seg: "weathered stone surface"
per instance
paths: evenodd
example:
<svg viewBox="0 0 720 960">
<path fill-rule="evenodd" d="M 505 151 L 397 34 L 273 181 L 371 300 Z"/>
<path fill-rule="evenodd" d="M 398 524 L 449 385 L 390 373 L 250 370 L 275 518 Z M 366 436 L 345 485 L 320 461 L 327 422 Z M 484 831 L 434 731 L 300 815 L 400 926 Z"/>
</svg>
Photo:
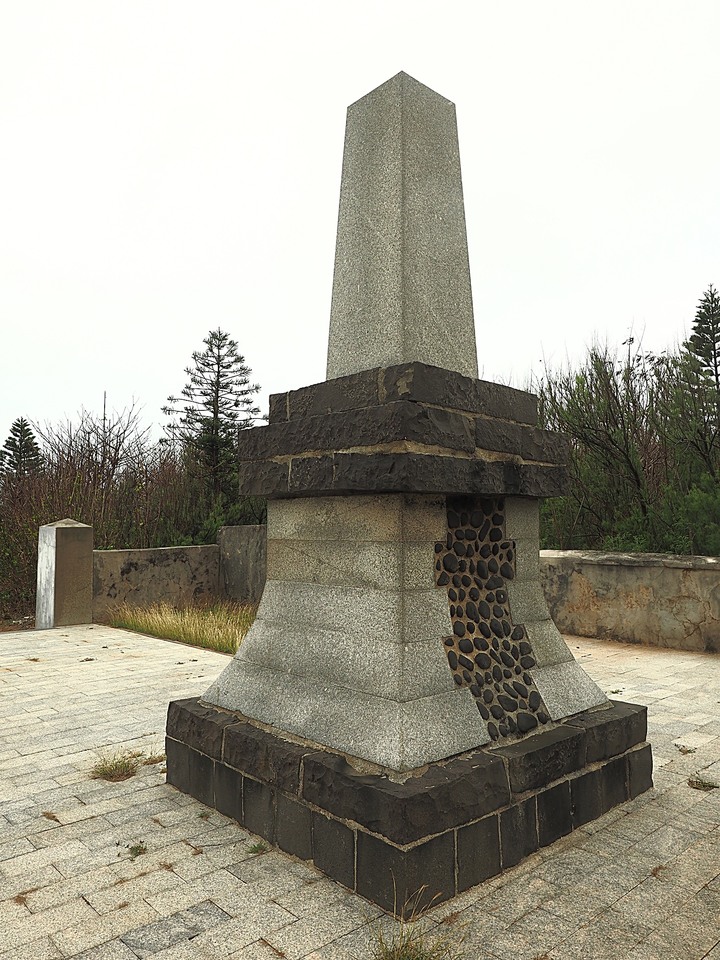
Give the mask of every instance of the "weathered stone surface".
<svg viewBox="0 0 720 960">
<path fill-rule="evenodd" d="M 290 733 L 398 771 L 411 770 L 427 762 L 472 749 L 487 740 L 473 700 L 468 692 L 454 689 L 401 703 L 370 695 L 339 682 L 320 684 L 312 677 L 289 672 L 285 669 L 264 667 L 244 659 L 241 668 L 229 666 L 204 695 L 205 700 L 223 705 Z M 449 672 L 445 668 L 446 682 L 451 687 Z"/>
<path fill-rule="evenodd" d="M 236 722 L 236 718 L 232 714 L 220 712 L 213 707 L 201 704 L 198 697 L 170 702 L 168 709 L 166 731 L 167 735 L 213 758 L 221 759 L 224 733 L 227 726 Z"/>
<path fill-rule="evenodd" d="M 607 707 L 585 712 L 568 718 L 564 722 L 565 726 L 578 728 L 585 732 L 587 751 L 587 762 L 592 763 L 619 755 L 645 740 L 647 733 L 647 707 L 634 704 L 610 701 Z"/>
<path fill-rule="evenodd" d="M 344 824 L 335 819 L 313 811 L 312 816 L 313 860 L 318 869 L 350 889 L 355 889 L 356 843 L 356 832 Z"/>
<path fill-rule="evenodd" d="M 552 617 L 564 633 L 689 650 L 720 651 L 720 559 L 712 557 L 676 557 L 658 554 L 631 554 L 584 551 L 541 551 L 542 583 Z"/>
<path fill-rule="evenodd" d="M 495 748 L 494 753 L 506 762 L 510 784 L 513 794 L 519 794 L 529 790 L 535 790 L 581 768 L 585 763 L 585 738 L 584 731 L 580 729 L 571 729 L 561 726 L 552 729 L 539 731 L 515 743 Z"/>
<path fill-rule="evenodd" d="M 460 413 L 404 401 L 394 401 L 387 404 L 299 419 L 241 431 L 238 443 L 240 458 L 251 460 L 302 454 L 308 451 L 341 451 L 348 448 L 373 446 L 406 441 L 472 453 L 476 447 L 470 418 Z"/>
<path fill-rule="evenodd" d="M 609 761 L 599 768 L 582 773 L 570 781 L 571 789 L 573 824 L 574 829 L 601 816 L 614 806 L 625 801 L 629 796 L 627 761 L 626 757 L 622 756 Z"/>
<path fill-rule="evenodd" d="M 288 419 L 294 420 L 300 418 L 314 417 L 347 410 L 357 410 L 373 406 L 380 402 L 378 381 L 380 372 L 378 369 L 371 369 L 346 376 L 328 380 L 279 395 L 285 398 L 284 404 L 278 400 L 276 405 L 280 410 L 285 409 Z M 270 422 L 276 422 L 271 418 Z"/>
<path fill-rule="evenodd" d="M 168 781 L 243 823 L 251 831 L 299 857 L 314 860 L 317 868 L 391 912 L 400 912 L 406 899 L 427 883 L 433 891 L 446 898 L 515 864 L 540 846 L 544 846 L 651 786 L 651 756 L 649 743 L 637 744 L 621 755 L 563 775 L 553 783 L 548 781 L 570 764 L 556 762 L 550 736 L 531 737 L 517 748 L 540 742 L 532 768 L 544 771 L 531 792 L 511 795 L 505 769 L 517 760 L 512 750 L 476 750 L 448 761 L 428 764 L 401 783 L 381 774 L 362 773 L 349 765 L 344 756 L 323 749 L 303 756 L 303 780 L 277 778 L 266 755 L 285 755 L 290 744 L 272 731 L 259 731 L 271 746 L 264 756 L 257 751 L 244 774 L 168 736 Z M 560 727 L 553 744 L 561 744 L 563 731 L 572 738 L 585 738 L 585 729 Z M 392 896 L 394 877 L 397 897 Z"/>
<path fill-rule="evenodd" d="M 402 703 L 433 695 L 440 689 L 452 687 L 438 638 L 420 639 L 415 634 L 401 648 L 395 640 L 359 637 L 310 625 L 297 624 L 293 629 L 293 652 L 289 652 L 287 632 L 283 625 L 263 620 L 255 625 L 253 636 L 253 649 L 246 652 L 246 658 L 261 665 L 271 663 L 280 666 L 286 662 L 290 675 L 285 682 L 292 685 L 292 670 L 312 670 L 312 679 L 323 689 L 343 681 L 345 686 L 351 680 L 354 689 L 368 697 L 386 699 Z"/>
<path fill-rule="evenodd" d="M 515 865 L 538 849 L 539 844 L 537 826 L 537 818 L 536 797 L 533 795 L 526 800 L 518 802 L 500 813 L 500 839 L 502 867 L 504 870 Z"/>
<path fill-rule="evenodd" d="M 222 526 L 218 532 L 218 544 L 220 567 L 219 571 L 220 587 L 225 596 L 247 603 L 258 603 L 262 595 L 266 577 L 267 560 L 266 555 L 267 529 L 265 524 L 250 525 L 246 524 L 238 526 Z"/>
<path fill-rule="evenodd" d="M 167 773 L 167 782 L 181 791 L 193 795 L 195 788 L 190 778 L 189 754 L 191 748 L 184 743 L 166 735 L 165 746 Z"/>
<path fill-rule="evenodd" d="M 515 497 L 506 497 L 505 501 L 506 527 L 506 536 L 510 539 L 516 541 L 525 541 L 529 544 L 535 544 L 535 553 L 539 542 L 540 522 L 540 504 L 538 499 L 531 499 Z"/>
<path fill-rule="evenodd" d="M 277 394 L 271 394 L 269 398 L 269 407 L 268 422 L 272 424 L 288 420 L 289 419 L 288 398 L 288 392 Z"/>
<path fill-rule="evenodd" d="M 316 753 L 306 758 L 304 766 L 303 798 L 343 819 L 352 820 L 398 844 L 408 844 L 430 835 L 479 818 L 507 803 L 510 797 L 507 778 L 502 760 L 481 753 L 471 758 L 451 761 L 443 766 L 436 765 L 424 774 L 401 783 L 360 773 L 342 758 L 335 755 Z"/>
<path fill-rule="evenodd" d="M 561 837 L 570 833 L 573 827 L 570 781 L 564 780 L 557 784 L 538 793 L 537 798 L 538 837 L 540 847 L 548 846 Z"/>
<path fill-rule="evenodd" d="M 247 829 L 275 844 L 277 838 L 277 803 L 278 791 L 266 782 L 244 777 L 243 790 L 244 794 L 243 799 L 244 824 Z"/>
<path fill-rule="evenodd" d="M 318 540 L 281 540 L 273 539 L 268 542 L 268 578 L 277 581 L 291 581 L 364 587 L 380 589 L 387 585 L 388 580 L 397 581 L 403 568 L 403 547 L 401 543 L 336 541 Z M 424 586 L 431 586 L 433 561 L 432 544 L 427 543 L 422 553 L 422 560 L 429 582 Z"/>
<path fill-rule="evenodd" d="M 213 806 L 222 814 L 244 824 L 243 805 L 243 777 L 241 773 L 223 763 L 216 763 L 214 777 L 214 801 Z"/>
<path fill-rule="evenodd" d="M 237 721 L 226 726 L 223 757 L 224 763 L 271 785 L 292 792 L 297 792 L 299 787 L 300 765 L 303 758 L 312 752 L 312 748 L 306 748 L 269 733 L 247 722 L 238 722 L 236 717 L 226 714 Z"/>
<path fill-rule="evenodd" d="M 540 621 L 526 623 L 526 634 L 538 667 L 542 668 L 564 662 L 569 662 L 574 660 L 573 656 L 564 639 L 551 619 L 538 620 Z"/>
<path fill-rule="evenodd" d="M 477 417 L 475 421 L 475 443 L 478 448 L 512 454 L 527 460 L 564 464 L 569 460 L 569 444 L 565 436 L 531 426 L 495 418 Z"/>
<path fill-rule="evenodd" d="M 645 743 L 634 748 L 627 753 L 628 773 L 628 799 L 633 799 L 653 786 L 652 774 L 653 768 L 653 760 L 651 747 L 649 743 Z"/>
<path fill-rule="evenodd" d="M 582 669 L 583 668 L 574 659 L 533 670 L 533 679 L 547 707 L 551 719 L 558 720 L 585 709 L 606 704 L 607 700 L 605 695 Z"/>
<path fill-rule="evenodd" d="M 409 505 L 412 509 L 405 509 L 406 499 L 402 494 L 392 496 L 366 495 L 271 501 L 268 505 L 267 531 L 269 540 L 319 541 L 322 545 L 343 541 L 350 546 L 360 543 L 387 543 L 402 542 L 403 538 L 435 540 L 445 527 L 445 497 L 427 498 L 413 497 Z M 428 531 L 407 530 L 416 516 L 430 525 Z M 432 514 L 428 521 L 427 516 L 430 510 Z"/>
<path fill-rule="evenodd" d="M 251 462 L 239 461 L 238 466 L 238 488 L 240 496 L 273 496 L 287 495 L 289 480 L 289 463 L 285 462 L 263 461 Z"/>
<path fill-rule="evenodd" d="M 297 496 L 304 495 L 311 491 L 315 493 L 337 493 L 335 454 L 320 456 L 296 456 L 289 463 L 289 473 L 287 487 L 287 494 Z M 278 490 L 278 495 L 282 495 L 283 491 L 282 485 Z M 267 496 L 273 495 L 268 491 Z"/>
<path fill-rule="evenodd" d="M 477 364 L 457 132 L 454 104 L 402 72 L 348 107 L 340 200 L 327 365 L 327 379 L 390 363 L 421 361 L 477 377 Z"/>
<path fill-rule="evenodd" d="M 457 892 L 459 893 L 499 873 L 501 868 L 499 833 L 499 818 L 496 813 L 457 830 Z"/>
<path fill-rule="evenodd" d="M 357 832 L 357 892 L 388 910 L 400 916 L 421 912 L 423 908 L 445 901 L 455 895 L 455 861 L 453 832 L 447 832 L 406 850 L 399 849 L 370 834 Z"/>
<path fill-rule="evenodd" d="M 277 799 L 277 809 L 276 842 L 281 849 L 301 859 L 308 860 L 312 858 L 312 812 L 308 806 L 279 793 Z"/>
<path fill-rule="evenodd" d="M 390 366 L 381 372 L 381 402 L 397 399 L 403 399 L 440 406 L 533 425 L 537 423 L 537 398 L 532 394 L 500 384 L 474 379 L 439 367 L 421 363 Z"/>
<path fill-rule="evenodd" d="M 313 456 L 298 456 L 282 463 L 267 461 L 241 461 L 239 465 L 240 489 L 244 495 L 265 495 L 270 497 L 299 496 L 321 496 L 367 492 L 439 494 L 449 490 L 463 494 L 507 495 L 531 497 L 558 496 L 565 490 L 566 468 L 551 465 L 529 464 L 408 452 L 392 453 L 341 453 Z"/>
<path fill-rule="evenodd" d="M 270 423 L 321 416 L 344 411 L 357 410 L 398 401 L 406 401 L 532 425 L 537 423 L 537 399 L 533 394 L 500 384 L 473 379 L 450 370 L 424 363 L 414 362 L 370 369 L 348 376 L 330 380 L 271 397 Z"/>
<path fill-rule="evenodd" d="M 92 552 L 93 578 L 93 616 L 99 620 L 105 619 L 112 608 L 121 603 L 133 606 L 147 606 L 161 601 L 180 606 L 216 596 L 220 593 L 220 552 L 217 544 L 134 550 L 96 550 Z"/>
<path fill-rule="evenodd" d="M 549 613 L 540 581 L 513 582 L 508 585 L 509 600 L 513 618 L 516 623 L 528 624 L 549 620 Z"/>
</svg>

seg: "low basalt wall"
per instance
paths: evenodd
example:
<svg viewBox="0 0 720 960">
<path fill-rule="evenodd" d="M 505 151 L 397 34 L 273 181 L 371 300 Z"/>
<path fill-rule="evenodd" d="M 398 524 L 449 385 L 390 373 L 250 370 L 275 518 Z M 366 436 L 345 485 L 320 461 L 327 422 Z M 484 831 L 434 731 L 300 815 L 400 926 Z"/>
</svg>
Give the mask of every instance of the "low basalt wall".
<svg viewBox="0 0 720 960">
<path fill-rule="evenodd" d="M 547 551 L 541 551 L 541 576 L 550 614 L 562 633 L 687 650 L 714 652 L 720 651 L 720 558 L 642 554 L 608 553 L 589 551 Z"/>
<path fill-rule="evenodd" d="M 142 606 L 164 601 L 180 606 L 206 598 L 227 597 L 244 602 L 255 603 L 259 601 L 265 583 L 265 528 L 262 524 L 220 528 L 217 544 L 132 550 L 93 550 L 93 620 L 105 620 L 113 607 L 121 603 Z"/>
</svg>

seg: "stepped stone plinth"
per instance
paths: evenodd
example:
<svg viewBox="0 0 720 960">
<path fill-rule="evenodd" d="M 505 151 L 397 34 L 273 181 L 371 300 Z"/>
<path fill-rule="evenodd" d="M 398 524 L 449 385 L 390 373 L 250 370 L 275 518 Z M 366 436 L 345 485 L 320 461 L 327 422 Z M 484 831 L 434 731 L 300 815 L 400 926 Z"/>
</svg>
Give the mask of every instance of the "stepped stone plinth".
<svg viewBox="0 0 720 960">
<path fill-rule="evenodd" d="M 348 108 L 326 382 L 271 397 L 269 424 L 241 434 L 240 490 L 268 497 L 267 581 L 255 623 L 235 656 L 201 699 L 170 704 L 167 735 L 168 780 L 387 909 L 396 910 L 422 886 L 430 898 L 448 899 L 651 786 L 652 765 L 644 707 L 610 702 L 578 664 L 550 618 L 541 588 L 539 564 L 539 501 L 565 489 L 567 448 L 564 438 L 538 428 L 535 396 L 505 386 L 479 381 L 454 106 L 402 72 Z"/>
</svg>

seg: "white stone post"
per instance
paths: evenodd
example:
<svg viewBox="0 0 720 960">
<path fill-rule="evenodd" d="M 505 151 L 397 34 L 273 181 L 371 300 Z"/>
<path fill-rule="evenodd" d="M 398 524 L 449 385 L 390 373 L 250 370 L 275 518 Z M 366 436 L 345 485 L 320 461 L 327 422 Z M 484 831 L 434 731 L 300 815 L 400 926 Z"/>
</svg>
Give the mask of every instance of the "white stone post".
<svg viewBox="0 0 720 960">
<path fill-rule="evenodd" d="M 37 579 L 36 614 L 36 629 L 48 629 L 53 627 L 92 622 L 93 564 L 93 527 L 69 518 L 39 527 Z"/>
</svg>

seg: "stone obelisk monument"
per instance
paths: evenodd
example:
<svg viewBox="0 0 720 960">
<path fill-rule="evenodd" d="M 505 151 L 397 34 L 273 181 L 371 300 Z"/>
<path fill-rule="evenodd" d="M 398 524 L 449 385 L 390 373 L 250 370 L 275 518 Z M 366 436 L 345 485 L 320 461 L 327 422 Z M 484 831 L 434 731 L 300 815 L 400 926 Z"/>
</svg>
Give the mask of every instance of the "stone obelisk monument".
<svg viewBox="0 0 720 960">
<path fill-rule="evenodd" d="M 644 708 L 611 703 L 577 663 L 547 613 L 539 576 L 539 499 L 564 490 L 566 449 L 563 438 L 537 428 L 536 398 L 527 393 L 479 380 L 455 113 L 453 104 L 402 72 L 348 108 L 327 364 L 326 382 L 272 397 L 269 424 L 241 436 L 240 490 L 268 496 L 268 579 L 255 623 L 234 658 L 200 701 L 171 703 L 168 725 L 168 779 L 369 898 L 390 909 L 422 886 L 444 899 L 480 881 L 651 785 Z"/>
</svg>

